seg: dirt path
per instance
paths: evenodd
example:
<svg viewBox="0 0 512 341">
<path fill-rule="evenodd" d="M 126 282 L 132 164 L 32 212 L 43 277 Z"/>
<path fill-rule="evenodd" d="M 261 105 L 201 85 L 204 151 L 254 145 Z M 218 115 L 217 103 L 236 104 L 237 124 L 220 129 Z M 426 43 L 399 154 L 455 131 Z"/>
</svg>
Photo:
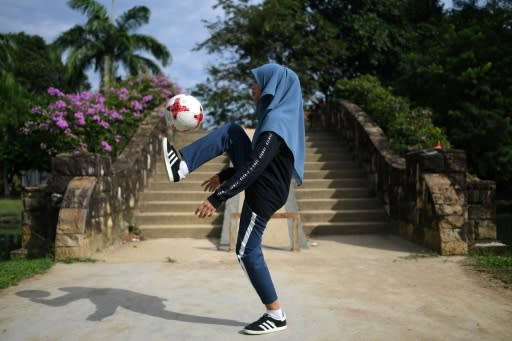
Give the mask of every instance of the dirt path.
<svg viewBox="0 0 512 341">
<path fill-rule="evenodd" d="M 299 298 L 303 303 L 314 297 L 315 304 L 309 308 L 313 313 L 319 303 L 336 322 L 338 328 L 349 339 L 395 339 L 399 337 L 426 339 L 481 339 L 506 340 L 512 333 L 512 291 L 503 288 L 502 284 L 474 271 L 468 266 L 466 257 L 416 257 L 431 252 L 394 236 L 341 236 L 310 240 L 311 247 L 298 253 L 284 251 L 275 246 L 264 251 L 277 285 L 284 282 L 284 287 L 298 282 L 309 295 Z M 135 260 L 149 261 L 169 258 L 182 266 L 194 268 L 210 267 L 219 262 L 237 268 L 233 254 L 218 251 L 212 252 L 199 241 L 191 240 L 192 246 L 187 243 L 174 243 L 170 248 L 167 240 L 155 240 L 128 245 L 106 256 L 107 262 L 121 262 Z M 283 298 L 283 305 L 293 307 L 296 297 Z"/>
<path fill-rule="evenodd" d="M 264 251 L 289 322 L 288 330 L 270 337 L 275 340 L 509 340 L 512 333 L 512 292 L 483 277 L 464 266 L 465 257 L 436 257 L 418 258 L 413 256 L 428 251 L 397 237 L 368 235 L 327 237 L 308 241 L 317 244 L 297 253 L 287 251 L 275 245 Z M 57 340 L 73 330 L 76 340 L 91 340 L 90 336 L 119 340 L 131 339 L 174 340 L 230 340 L 247 339 L 239 333 L 242 325 L 258 317 L 262 307 L 232 253 L 216 250 L 216 241 L 185 239 L 158 239 L 134 243 L 98 253 L 95 258 L 103 261 L 93 264 L 57 264 L 49 273 L 0 292 L 0 340 L 23 340 L 36 338 L 46 316 L 60 322 L 48 329 L 48 339 Z M 41 303 L 34 297 L 44 291 L 51 297 L 60 297 L 66 289 L 80 292 L 79 301 L 56 307 Z M 123 307 L 116 309 L 101 306 L 111 301 Z M 102 320 L 91 322 L 87 317 L 102 315 Z"/>
</svg>

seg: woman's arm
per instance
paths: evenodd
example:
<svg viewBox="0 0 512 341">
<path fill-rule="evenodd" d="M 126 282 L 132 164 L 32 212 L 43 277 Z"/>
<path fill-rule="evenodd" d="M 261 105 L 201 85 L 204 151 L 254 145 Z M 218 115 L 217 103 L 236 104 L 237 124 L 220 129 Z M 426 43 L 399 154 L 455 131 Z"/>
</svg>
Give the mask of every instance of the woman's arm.
<svg viewBox="0 0 512 341">
<path fill-rule="evenodd" d="M 213 194 L 208 197 L 208 200 L 211 205 L 216 208 L 224 201 L 244 190 L 254 182 L 279 152 L 283 142 L 280 136 L 273 132 L 269 131 L 261 134 L 259 137 L 255 147 L 250 155 L 248 163 L 243 167 L 236 170 L 234 174 L 221 185 L 217 189 Z"/>
</svg>

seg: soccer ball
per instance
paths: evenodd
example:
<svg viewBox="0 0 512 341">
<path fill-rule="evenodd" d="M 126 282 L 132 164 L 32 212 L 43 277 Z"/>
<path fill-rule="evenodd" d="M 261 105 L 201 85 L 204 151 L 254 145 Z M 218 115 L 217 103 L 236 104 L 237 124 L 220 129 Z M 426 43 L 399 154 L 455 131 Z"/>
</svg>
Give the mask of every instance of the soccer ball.
<svg viewBox="0 0 512 341">
<path fill-rule="evenodd" d="M 203 108 L 199 101 L 193 96 L 185 94 L 179 94 L 169 99 L 166 106 L 166 118 L 173 129 L 182 132 L 186 132 L 198 128 L 203 120 Z"/>
</svg>

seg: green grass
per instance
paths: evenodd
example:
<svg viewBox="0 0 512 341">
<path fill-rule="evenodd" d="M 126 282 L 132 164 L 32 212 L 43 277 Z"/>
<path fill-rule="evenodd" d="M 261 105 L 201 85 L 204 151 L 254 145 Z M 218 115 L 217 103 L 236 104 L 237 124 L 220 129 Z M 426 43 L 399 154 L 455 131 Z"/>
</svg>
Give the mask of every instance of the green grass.
<svg viewBox="0 0 512 341">
<path fill-rule="evenodd" d="M 66 264 L 79 263 L 96 263 L 98 260 L 92 258 L 86 257 L 69 257 L 62 260 L 62 262 Z"/>
<path fill-rule="evenodd" d="M 498 269 L 512 270 L 512 257 L 510 256 L 476 256 L 477 265 L 482 266 L 487 268 Z"/>
<path fill-rule="evenodd" d="M 24 279 L 32 277 L 32 276 L 46 272 L 54 263 L 50 258 L 40 258 L 38 259 L 28 259 L 14 260 L 0 261 L 0 289 L 6 288 L 10 286 L 15 285 Z"/>
<path fill-rule="evenodd" d="M 475 270 L 484 272 L 489 274 L 493 277 L 499 280 L 508 285 L 512 285 L 512 255 L 474 255 L 472 264 Z"/>
<path fill-rule="evenodd" d="M 21 199 L 11 198 L 1 198 L 0 201 L 0 216 L 15 216 L 19 217 L 21 213 L 22 209 L 22 203 Z"/>
</svg>

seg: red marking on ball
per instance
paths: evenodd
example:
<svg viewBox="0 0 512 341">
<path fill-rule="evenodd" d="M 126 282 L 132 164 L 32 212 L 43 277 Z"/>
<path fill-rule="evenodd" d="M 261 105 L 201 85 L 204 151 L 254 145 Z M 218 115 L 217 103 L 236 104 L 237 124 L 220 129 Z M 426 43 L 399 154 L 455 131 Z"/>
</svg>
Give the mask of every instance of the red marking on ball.
<svg viewBox="0 0 512 341">
<path fill-rule="evenodd" d="M 180 98 L 177 98 L 172 105 L 168 109 L 172 114 L 173 118 L 176 119 L 179 113 L 189 111 L 189 108 L 186 106 L 182 106 L 180 103 Z"/>
</svg>

